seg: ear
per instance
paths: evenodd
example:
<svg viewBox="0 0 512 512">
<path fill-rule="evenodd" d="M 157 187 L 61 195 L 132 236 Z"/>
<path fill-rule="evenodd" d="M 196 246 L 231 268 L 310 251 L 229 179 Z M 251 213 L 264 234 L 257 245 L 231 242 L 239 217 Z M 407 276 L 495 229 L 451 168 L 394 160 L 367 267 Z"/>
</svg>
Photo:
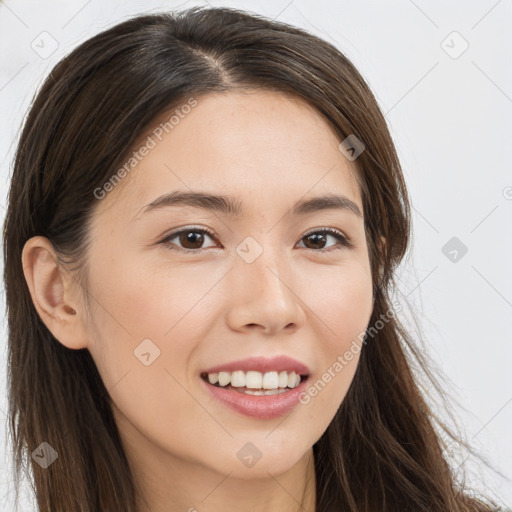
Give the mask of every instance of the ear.
<svg viewBox="0 0 512 512">
<path fill-rule="evenodd" d="M 25 277 L 36 311 L 46 326 L 57 340 L 65 346 L 71 349 L 79 349 L 88 347 L 88 340 L 86 334 L 85 317 L 81 302 L 77 298 L 79 284 L 72 275 L 60 265 L 56 252 L 52 244 L 47 238 L 40 236 L 31 237 L 25 244 L 22 253 L 22 264 Z"/>
</svg>

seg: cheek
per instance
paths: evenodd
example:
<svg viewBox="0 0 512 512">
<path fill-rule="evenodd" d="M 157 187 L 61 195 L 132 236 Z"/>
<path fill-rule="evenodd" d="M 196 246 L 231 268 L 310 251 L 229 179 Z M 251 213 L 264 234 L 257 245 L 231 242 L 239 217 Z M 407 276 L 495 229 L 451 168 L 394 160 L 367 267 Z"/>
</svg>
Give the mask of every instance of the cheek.
<svg viewBox="0 0 512 512">
<path fill-rule="evenodd" d="M 303 290 L 305 301 L 310 309 L 311 321 L 324 327 L 325 335 L 323 339 L 326 354 L 341 350 L 355 338 L 367 327 L 373 308 L 373 301 L 371 273 L 368 266 L 355 264 L 347 266 L 320 270 Z"/>
<path fill-rule="evenodd" d="M 370 319 L 373 308 L 372 284 L 371 275 L 367 267 L 354 265 L 350 270 L 342 271 L 338 268 L 327 280 L 319 274 L 315 287 L 309 287 L 311 314 L 311 322 L 318 326 L 317 333 L 323 333 L 319 336 L 317 353 L 319 363 L 315 373 L 310 379 L 308 387 L 301 398 L 301 403 L 305 405 L 310 420 L 322 425 L 322 429 L 326 428 L 342 402 L 354 377 L 358 362 L 363 338 Z M 328 283 L 328 286 L 319 287 L 324 283 Z"/>
<path fill-rule="evenodd" d="M 186 326 L 190 329 L 190 323 L 201 308 L 200 304 L 222 278 L 225 272 L 221 269 L 208 265 L 204 265 L 195 267 L 191 265 L 181 267 L 173 265 L 154 267 L 146 263 L 146 268 L 127 280 L 123 275 L 119 275 L 120 286 L 116 292 L 118 303 L 116 307 L 125 324 L 130 326 L 131 332 L 146 336 L 151 332 L 160 339 L 167 339 L 173 332 Z"/>
<path fill-rule="evenodd" d="M 155 369 L 166 378 L 165 368 L 182 381 L 186 376 L 187 361 L 204 334 L 207 318 L 213 306 L 207 295 L 217 285 L 222 286 L 221 278 L 226 271 L 200 268 L 156 268 L 147 262 L 141 262 L 116 259 L 116 264 L 110 268 L 98 267 L 90 283 L 93 300 L 93 319 L 90 329 L 91 346 L 90 350 L 107 387 L 112 386 L 128 372 L 132 372 L 131 377 L 148 363 L 148 368 Z"/>
<path fill-rule="evenodd" d="M 116 264 L 108 268 L 98 266 L 91 284 L 94 295 L 96 308 L 95 317 L 110 331 L 122 337 L 130 336 L 134 343 L 138 338 L 154 337 L 161 340 L 183 321 L 187 322 L 187 315 L 209 290 L 216 280 L 216 276 L 206 272 L 172 266 L 162 267 L 140 258 L 116 259 Z"/>
<path fill-rule="evenodd" d="M 128 265 L 123 268 L 119 265 L 108 272 L 97 272 L 90 286 L 94 293 L 93 324 L 94 336 L 90 351 L 107 390 L 113 401 L 118 421 L 129 431 L 134 426 L 154 443 L 166 443 L 169 450 L 176 451 L 179 446 L 186 447 L 188 437 L 193 429 L 189 425 L 204 425 L 205 411 L 187 390 L 189 386 L 187 371 L 189 360 L 204 333 L 200 328 L 201 300 L 219 278 L 211 274 L 198 276 L 198 272 L 162 272 L 139 270 L 145 266 L 139 264 L 138 271 L 131 272 Z M 175 411 L 180 411 L 178 419 Z"/>
</svg>

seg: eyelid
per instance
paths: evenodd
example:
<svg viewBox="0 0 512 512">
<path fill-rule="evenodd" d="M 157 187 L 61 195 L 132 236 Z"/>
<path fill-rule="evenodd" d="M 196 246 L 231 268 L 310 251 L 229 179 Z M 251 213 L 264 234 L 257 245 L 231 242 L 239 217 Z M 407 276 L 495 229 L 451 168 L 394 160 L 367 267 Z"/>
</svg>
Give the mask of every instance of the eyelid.
<svg viewBox="0 0 512 512">
<path fill-rule="evenodd" d="M 350 241 L 350 239 L 345 233 L 340 230 L 336 228 L 326 227 L 318 227 L 307 231 L 307 232 L 302 235 L 302 238 L 318 232 L 326 232 L 330 234 L 335 234 L 339 235 L 343 237 L 348 241 Z"/>
<path fill-rule="evenodd" d="M 166 235 L 164 239 L 166 239 L 174 236 L 184 231 L 199 231 L 204 232 L 213 237 L 214 237 L 218 238 L 215 232 L 212 230 L 208 228 L 202 226 L 196 225 L 189 225 L 191 226 L 186 226 L 178 228 L 175 230 Z"/>
</svg>

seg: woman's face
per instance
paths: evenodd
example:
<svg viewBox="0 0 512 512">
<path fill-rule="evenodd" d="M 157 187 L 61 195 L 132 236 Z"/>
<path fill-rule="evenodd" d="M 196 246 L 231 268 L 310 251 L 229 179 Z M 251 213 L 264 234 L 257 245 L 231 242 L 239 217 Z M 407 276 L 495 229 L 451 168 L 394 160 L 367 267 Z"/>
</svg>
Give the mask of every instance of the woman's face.
<svg viewBox="0 0 512 512">
<path fill-rule="evenodd" d="M 294 466 L 322 435 L 345 397 L 357 366 L 358 352 L 340 368 L 336 363 L 366 329 L 372 310 L 372 284 L 360 192 L 350 163 L 337 147 L 341 141 L 329 126 L 308 104 L 280 93 L 255 91 L 218 93 L 196 98 L 164 127 L 173 113 L 164 113 L 134 148 L 138 163 L 114 187 L 107 185 L 93 218 L 88 280 L 92 315 L 87 318 L 88 347 L 115 405 L 114 412 L 123 438 L 137 456 L 179 461 L 246 479 L 278 474 Z M 202 194 L 226 198 L 186 201 L 161 201 L 166 194 Z M 328 206 L 328 202 L 307 202 L 326 195 L 350 200 L 357 208 Z M 204 374 L 208 369 L 211 380 L 232 378 L 236 388 L 210 384 Z M 290 374 L 293 369 L 308 376 L 297 391 L 289 388 L 298 379 Z M 274 388 L 277 384 L 282 392 L 262 396 L 261 387 Z M 317 392 L 307 392 L 318 380 Z M 346 246 L 336 232 L 351 242 Z M 330 379 L 321 376 L 330 370 Z"/>
</svg>

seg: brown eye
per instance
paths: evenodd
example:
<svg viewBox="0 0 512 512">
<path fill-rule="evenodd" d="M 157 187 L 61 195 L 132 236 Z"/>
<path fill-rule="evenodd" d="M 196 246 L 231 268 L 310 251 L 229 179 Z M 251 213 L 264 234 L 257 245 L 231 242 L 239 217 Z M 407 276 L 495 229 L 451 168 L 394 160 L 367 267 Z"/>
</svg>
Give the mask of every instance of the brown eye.
<svg viewBox="0 0 512 512">
<path fill-rule="evenodd" d="M 185 232 L 181 232 L 178 236 L 180 242 L 185 249 L 197 249 L 201 248 L 201 247 L 204 242 L 204 234 L 199 232 L 191 231 L 187 231 Z"/>
<path fill-rule="evenodd" d="M 205 235 L 208 237 L 213 238 L 214 234 L 204 229 L 194 228 L 188 228 L 174 233 L 164 239 L 161 243 L 171 246 L 172 249 L 194 252 L 199 252 L 204 249 L 203 245 L 205 242 Z M 176 238 L 179 244 L 179 245 L 173 242 Z"/>
<path fill-rule="evenodd" d="M 327 242 L 327 237 L 325 234 L 321 233 L 315 233 L 304 237 L 304 240 L 306 240 L 310 243 L 305 243 L 305 247 L 312 249 L 323 249 L 325 246 Z"/>
<path fill-rule="evenodd" d="M 321 250 L 325 249 L 327 242 L 329 237 L 337 239 L 339 241 L 339 245 L 343 247 L 351 247 L 351 244 L 347 238 L 342 233 L 332 229 L 324 229 L 305 235 L 302 239 L 308 242 L 304 244 L 307 249 L 317 250 Z"/>
</svg>

